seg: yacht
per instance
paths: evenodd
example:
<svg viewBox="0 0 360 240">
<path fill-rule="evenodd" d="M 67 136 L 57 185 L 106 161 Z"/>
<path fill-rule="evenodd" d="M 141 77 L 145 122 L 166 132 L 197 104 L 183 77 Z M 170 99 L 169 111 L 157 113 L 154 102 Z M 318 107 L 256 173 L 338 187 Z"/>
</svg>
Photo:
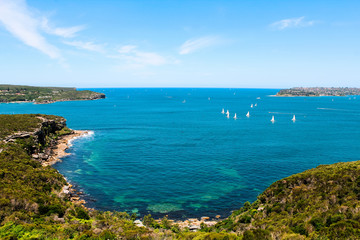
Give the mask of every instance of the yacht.
<svg viewBox="0 0 360 240">
<path fill-rule="evenodd" d="M 272 119 L 270 120 L 273 124 L 275 121 L 274 116 L 272 116 Z"/>
</svg>

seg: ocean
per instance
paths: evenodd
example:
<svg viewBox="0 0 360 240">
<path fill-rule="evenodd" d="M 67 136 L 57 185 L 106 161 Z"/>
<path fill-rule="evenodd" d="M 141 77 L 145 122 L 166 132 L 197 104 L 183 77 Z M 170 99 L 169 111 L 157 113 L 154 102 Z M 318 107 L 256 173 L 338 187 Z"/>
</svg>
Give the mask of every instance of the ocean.
<svg viewBox="0 0 360 240">
<path fill-rule="evenodd" d="M 106 99 L 91 101 L 74 101 L 40 105 L 28 103 L 14 104 L 0 104 L 0 114 L 38 113 L 59 115 L 65 117 L 70 128 L 78 130 L 91 130 L 94 134 L 72 141 L 72 147 L 67 151 L 72 154 L 53 166 L 83 193 L 88 206 L 101 210 L 125 211 L 143 216 L 150 213 L 155 217 L 167 216 L 172 219 L 208 216 L 212 218 L 218 215 L 225 217 L 248 201 L 253 202 L 258 195 L 274 182 L 290 175 L 324 164 L 360 160 L 360 97 L 272 97 L 279 89 L 244 89 L 132 88 L 126 89 L 108 88 L 106 89 L 89 89 L 106 94 Z M 231 113 L 229 118 L 221 112 L 223 108 Z M 291 120 L 294 114 L 296 118 L 295 123 Z M 269 121 L 273 115 L 276 122 Z M 250 117 L 245 116 L 249 110 Z M 232 118 L 236 112 L 237 119 Z"/>
</svg>

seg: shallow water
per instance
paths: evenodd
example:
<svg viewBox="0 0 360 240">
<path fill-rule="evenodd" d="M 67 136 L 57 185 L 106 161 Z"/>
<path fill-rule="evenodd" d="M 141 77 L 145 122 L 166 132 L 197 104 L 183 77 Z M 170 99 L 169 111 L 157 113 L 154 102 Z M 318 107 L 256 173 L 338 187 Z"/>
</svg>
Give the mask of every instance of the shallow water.
<svg viewBox="0 0 360 240">
<path fill-rule="evenodd" d="M 157 217 L 167 214 L 171 218 L 180 218 L 222 215 L 227 217 L 233 209 L 238 209 L 246 201 L 254 201 L 257 195 L 275 181 L 321 164 L 358 160 L 360 155 L 360 98 L 348 97 L 269 97 L 278 91 L 271 89 L 93 89 L 108 95 L 105 100 L 62 102 L 47 105 L 21 104 L 0 104 L 0 113 L 39 113 L 60 115 L 66 118 L 70 128 L 81 130 L 91 130 L 95 133 L 89 137 L 77 139 L 72 142 L 71 154 L 55 166 L 69 181 L 77 185 L 80 190 L 86 193 L 89 206 L 102 210 L 115 210 L 135 212 L 141 215 L 149 213 Z M 229 120 L 221 112 L 222 108 L 229 109 L 230 116 Z M 294 113 L 296 116 L 297 122 L 290 121 Z M 273 114 L 275 118 L 275 123 L 269 122 Z M 232 118 L 235 112 L 239 118 L 235 120 Z M 250 110 L 250 119 L 244 115 Z M 257 107 L 249 108 L 256 103 Z"/>
</svg>

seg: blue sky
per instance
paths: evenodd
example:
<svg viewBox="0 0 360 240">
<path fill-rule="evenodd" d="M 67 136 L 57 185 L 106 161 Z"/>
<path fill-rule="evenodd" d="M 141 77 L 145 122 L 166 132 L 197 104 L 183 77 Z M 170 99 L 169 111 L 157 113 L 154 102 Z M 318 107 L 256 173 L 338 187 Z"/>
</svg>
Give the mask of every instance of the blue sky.
<svg viewBox="0 0 360 240">
<path fill-rule="evenodd" d="M 49 0 L 0 0 L 0 83 L 46 86 L 103 87 L 226 87 L 283 88 L 297 86 L 339 86 L 360 87 L 360 1 L 308 0 L 227 0 L 209 1 L 171 0 L 167 1 L 135 0 L 120 1 L 110 0 L 99 1 Z"/>
</svg>

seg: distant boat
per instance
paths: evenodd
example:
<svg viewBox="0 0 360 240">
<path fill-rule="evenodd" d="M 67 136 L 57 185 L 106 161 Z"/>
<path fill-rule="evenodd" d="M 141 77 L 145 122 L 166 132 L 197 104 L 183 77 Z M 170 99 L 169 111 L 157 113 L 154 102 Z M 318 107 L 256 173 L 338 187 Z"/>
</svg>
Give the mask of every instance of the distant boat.
<svg viewBox="0 0 360 240">
<path fill-rule="evenodd" d="M 275 121 L 274 116 L 272 116 L 272 119 L 270 120 L 273 124 Z"/>
<path fill-rule="evenodd" d="M 250 107 L 253 108 L 253 104 L 252 103 Z"/>
<path fill-rule="evenodd" d="M 228 111 L 227 110 L 226 117 L 229 118 L 230 116 L 230 115 Z"/>
<path fill-rule="evenodd" d="M 229 115 L 229 110 L 227 110 L 226 114 Z"/>
<path fill-rule="evenodd" d="M 182 103 L 186 103 L 186 100 L 183 100 Z"/>
<path fill-rule="evenodd" d="M 292 121 L 295 122 L 296 120 L 295 115 L 293 115 Z"/>
<path fill-rule="evenodd" d="M 250 115 L 249 110 L 246 115 L 246 117 L 250 117 Z"/>
<path fill-rule="evenodd" d="M 260 99 L 260 97 L 255 98 L 258 99 Z"/>
<path fill-rule="evenodd" d="M 256 108 L 257 104 L 256 102 L 254 106 L 255 106 Z"/>
<path fill-rule="evenodd" d="M 223 108 L 221 112 L 223 115 L 225 113 L 224 108 Z"/>
<path fill-rule="evenodd" d="M 236 120 L 237 118 L 236 112 L 233 118 Z"/>
</svg>

